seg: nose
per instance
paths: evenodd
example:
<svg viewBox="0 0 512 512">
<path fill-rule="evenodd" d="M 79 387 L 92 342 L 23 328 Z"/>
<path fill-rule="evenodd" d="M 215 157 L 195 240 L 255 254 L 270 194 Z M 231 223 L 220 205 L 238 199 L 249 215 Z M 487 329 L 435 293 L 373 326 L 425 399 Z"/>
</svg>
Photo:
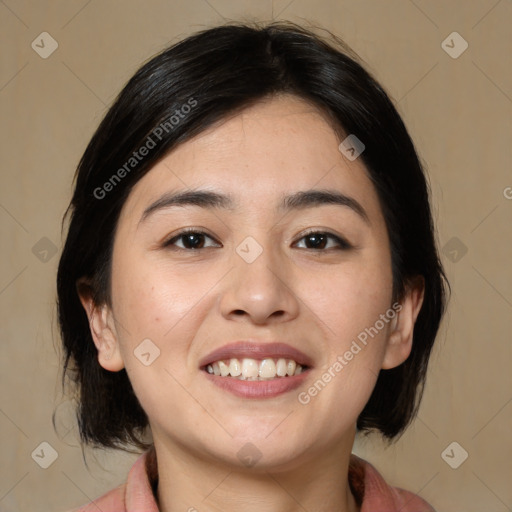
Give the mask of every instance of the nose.
<svg viewBox="0 0 512 512">
<path fill-rule="evenodd" d="M 291 261 L 287 263 L 284 257 L 274 253 L 269 248 L 264 248 L 260 255 L 254 261 L 249 262 L 235 252 L 232 259 L 234 267 L 228 274 L 224 281 L 220 306 L 222 315 L 229 320 L 251 321 L 252 323 L 261 325 L 274 323 L 287 322 L 298 316 L 300 301 L 293 289 L 293 269 Z"/>
</svg>

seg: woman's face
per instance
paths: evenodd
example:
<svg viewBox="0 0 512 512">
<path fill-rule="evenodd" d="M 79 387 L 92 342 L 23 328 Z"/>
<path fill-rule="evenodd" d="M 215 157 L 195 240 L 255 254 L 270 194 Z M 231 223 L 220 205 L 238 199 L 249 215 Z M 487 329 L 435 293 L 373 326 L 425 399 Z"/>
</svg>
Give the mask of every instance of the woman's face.
<svg viewBox="0 0 512 512">
<path fill-rule="evenodd" d="M 261 467 L 275 468 L 330 452 L 344 440 L 351 447 L 357 418 L 369 398 L 381 367 L 393 367 L 407 358 L 409 348 L 392 337 L 398 316 L 392 308 L 392 272 L 387 232 L 377 195 L 360 158 L 351 161 L 338 150 L 339 141 L 325 117 L 309 104 L 289 95 L 261 102 L 179 146 L 154 167 L 135 185 L 121 212 L 114 243 L 112 281 L 112 309 L 98 321 L 110 327 L 96 338 L 101 365 L 113 371 L 125 367 L 137 396 L 149 418 L 155 442 L 183 449 L 209 459 L 243 466 L 257 460 Z M 194 191 L 228 197 L 231 202 L 214 199 L 171 205 L 172 195 Z M 298 192 L 321 191 L 348 197 L 344 202 L 298 201 Z M 180 236 L 184 228 L 196 233 Z M 296 366 L 302 362 L 303 371 L 299 374 Z M 240 371 L 246 379 L 235 378 Z"/>
</svg>

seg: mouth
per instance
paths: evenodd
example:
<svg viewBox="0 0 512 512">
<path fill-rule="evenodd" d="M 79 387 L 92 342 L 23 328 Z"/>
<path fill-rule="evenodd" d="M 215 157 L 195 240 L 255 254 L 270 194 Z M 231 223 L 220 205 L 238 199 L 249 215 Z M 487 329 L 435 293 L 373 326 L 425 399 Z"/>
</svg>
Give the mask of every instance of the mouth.
<svg viewBox="0 0 512 512">
<path fill-rule="evenodd" d="M 229 344 L 214 351 L 202 359 L 199 366 L 209 381 L 226 391 L 243 398 L 267 398 L 274 397 L 297 388 L 303 382 L 313 365 L 311 358 L 295 348 L 283 343 L 267 343 L 263 344 L 244 341 Z"/>
<path fill-rule="evenodd" d="M 294 376 L 300 374 L 309 368 L 307 366 L 303 366 L 292 359 L 278 358 L 267 358 L 260 360 L 252 358 L 246 358 L 240 359 L 236 358 L 232 358 L 228 360 L 219 360 L 207 365 L 204 369 L 211 375 L 234 378 L 239 380 L 258 381 L 263 381 Z"/>
</svg>

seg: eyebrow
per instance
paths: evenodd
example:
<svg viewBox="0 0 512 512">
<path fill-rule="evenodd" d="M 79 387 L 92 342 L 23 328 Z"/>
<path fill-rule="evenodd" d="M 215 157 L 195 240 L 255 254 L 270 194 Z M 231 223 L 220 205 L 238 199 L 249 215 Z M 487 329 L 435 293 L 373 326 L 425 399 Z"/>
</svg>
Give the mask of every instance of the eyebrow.
<svg viewBox="0 0 512 512">
<path fill-rule="evenodd" d="M 147 207 L 142 214 L 139 225 L 154 213 L 160 210 L 176 206 L 195 206 L 210 209 L 225 209 L 232 210 L 236 209 L 237 204 L 230 195 L 212 191 L 196 189 L 192 190 L 173 192 L 166 193 Z M 300 191 L 284 196 L 278 207 L 278 211 L 300 210 L 317 206 L 328 205 L 337 205 L 350 208 L 368 224 L 370 224 L 369 216 L 361 204 L 355 199 L 336 190 L 316 189 Z"/>
</svg>

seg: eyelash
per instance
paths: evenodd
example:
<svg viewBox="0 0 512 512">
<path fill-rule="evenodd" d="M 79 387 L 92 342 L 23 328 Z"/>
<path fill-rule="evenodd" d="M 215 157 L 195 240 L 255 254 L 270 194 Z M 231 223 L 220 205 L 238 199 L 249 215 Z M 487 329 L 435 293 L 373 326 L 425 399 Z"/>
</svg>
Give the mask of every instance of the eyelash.
<svg viewBox="0 0 512 512">
<path fill-rule="evenodd" d="M 299 240 L 316 235 L 324 235 L 333 240 L 338 244 L 338 247 L 333 247 L 325 249 L 304 248 L 307 250 L 318 252 L 324 252 L 329 249 L 346 250 L 353 248 L 351 244 L 344 239 L 332 233 L 316 230 L 310 230 L 304 234 Z M 198 251 L 205 248 L 194 249 L 190 248 L 178 247 L 174 245 L 176 241 L 189 234 L 203 235 L 213 240 L 213 238 L 205 232 L 195 228 L 186 228 L 163 243 L 163 247 L 173 250 L 192 251 Z"/>
</svg>

